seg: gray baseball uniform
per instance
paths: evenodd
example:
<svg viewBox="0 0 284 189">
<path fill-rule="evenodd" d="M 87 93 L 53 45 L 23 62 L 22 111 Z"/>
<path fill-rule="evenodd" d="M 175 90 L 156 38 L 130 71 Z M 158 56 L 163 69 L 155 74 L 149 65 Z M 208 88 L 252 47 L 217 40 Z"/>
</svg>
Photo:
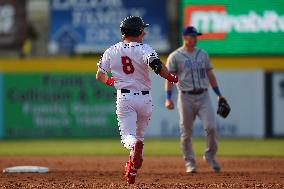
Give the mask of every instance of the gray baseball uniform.
<svg viewBox="0 0 284 189">
<path fill-rule="evenodd" d="M 186 162 L 190 161 L 194 161 L 194 152 L 191 139 L 192 135 L 194 121 L 197 115 L 199 117 L 206 133 L 207 141 L 205 156 L 209 158 L 213 158 L 217 151 L 216 128 L 216 118 L 214 109 L 212 105 L 208 91 L 209 81 L 206 72 L 211 69 L 213 69 L 208 55 L 204 50 L 197 48 L 191 53 L 180 47 L 169 55 L 167 62 L 167 66 L 170 72 L 177 74 L 179 78 L 179 81 L 177 85 L 178 91 L 178 102 L 177 104 L 179 112 L 180 120 L 181 146 L 184 156 Z"/>
</svg>

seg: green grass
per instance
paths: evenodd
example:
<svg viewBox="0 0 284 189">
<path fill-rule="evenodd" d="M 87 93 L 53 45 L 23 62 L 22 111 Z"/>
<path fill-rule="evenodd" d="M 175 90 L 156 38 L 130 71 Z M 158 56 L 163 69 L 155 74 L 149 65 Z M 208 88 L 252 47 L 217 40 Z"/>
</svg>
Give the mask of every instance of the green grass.
<svg viewBox="0 0 284 189">
<path fill-rule="evenodd" d="M 57 139 L 53 140 L 50 139 L 46 140 L 14 140 L 12 141 L 8 140 L 0 141 L 0 156 L 45 156 L 74 155 L 125 155 L 129 152 L 124 148 L 122 146 L 119 139 L 94 139 L 62 140 Z M 219 147 L 218 156 L 263 156 L 284 157 L 284 139 L 221 139 L 219 142 Z M 177 156 L 181 155 L 179 140 L 177 138 L 173 139 L 149 139 L 145 138 L 145 155 L 166 156 Z M 205 141 L 202 139 L 194 139 L 194 145 L 195 153 L 198 157 L 204 153 L 205 145 Z"/>
</svg>

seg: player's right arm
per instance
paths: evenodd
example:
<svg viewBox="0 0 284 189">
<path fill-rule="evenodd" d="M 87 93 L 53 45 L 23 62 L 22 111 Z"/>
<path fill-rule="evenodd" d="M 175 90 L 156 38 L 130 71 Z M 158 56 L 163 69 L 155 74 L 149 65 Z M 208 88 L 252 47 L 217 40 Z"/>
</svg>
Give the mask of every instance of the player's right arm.
<svg viewBox="0 0 284 189">
<path fill-rule="evenodd" d="M 114 85 L 114 81 L 113 77 L 110 77 L 104 73 L 99 70 L 98 70 L 96 75 L 96 79 L 101 82 L 106 84 L 110 86 L 113 86 Z"/>
<path fill-rule="evenodd" d="M 98 69 L 97 71 L 96 78 L 97 80 L 110 86 L 112 86 L 114 85 L 114 81 L 113 77 L 109 77 L 107 74 L 110 70 L 110 63 L 109 52 L 108 50 L 103 54 L 102 58 L 99 61 L 97 65 L 98 65 Z"/>
<path fill-rule="evenodd" d="M 168 109 L 174 109 L 174 104 L 171 98 L 172 94 L 172 92 L 173 84 L 166 80 L 165 83 L 166 98 L 165 103 L 165 107 Z"/>
</svg>

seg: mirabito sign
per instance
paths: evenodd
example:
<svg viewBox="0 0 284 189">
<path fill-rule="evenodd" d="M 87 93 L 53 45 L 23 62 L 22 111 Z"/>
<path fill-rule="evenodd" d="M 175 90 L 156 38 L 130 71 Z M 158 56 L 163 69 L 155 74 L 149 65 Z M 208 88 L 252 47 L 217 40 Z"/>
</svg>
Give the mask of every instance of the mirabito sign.
<svg viewBox="0 0 284 189">
<path fill-rule="evenodd" d="M 183 0 L 182 5 L 181 22 L 183 27 L 190 25 L 197 27 L 203 34 L 200 38 L 198 46 L 206 49 L 210 54 L 225 55 L 269 55 L 273 54 L 277 55 L 284 54 L 284 1 L 272 1 L 265 0 L 249 2 L 244 0 L 234 1 L 223 1 L 225 0 L 214 1 L 210 0 L 205 2 L 198 0 Z"/>
</svg>

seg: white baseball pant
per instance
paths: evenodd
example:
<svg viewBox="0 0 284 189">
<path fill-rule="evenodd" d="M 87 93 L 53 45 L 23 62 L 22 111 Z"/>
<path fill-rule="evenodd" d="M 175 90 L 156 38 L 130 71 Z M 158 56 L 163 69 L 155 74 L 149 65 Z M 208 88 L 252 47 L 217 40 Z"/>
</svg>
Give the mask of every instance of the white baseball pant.
<svg viewBox="0 0 284 189">
<path fill-rule="evenodd" d="M 121 90 L 117 90 L 116 113 L 121 137 L 121 141 L 125 148 L 132 150 L 137 140 L 145 141 L 144 140 L 145 131 L 149 121 L 152 114 L 152 98 L 150 93 L 143 95 L 141 91 L 131 91 L 128 93 L 121 93 Z"/>
</svg>

